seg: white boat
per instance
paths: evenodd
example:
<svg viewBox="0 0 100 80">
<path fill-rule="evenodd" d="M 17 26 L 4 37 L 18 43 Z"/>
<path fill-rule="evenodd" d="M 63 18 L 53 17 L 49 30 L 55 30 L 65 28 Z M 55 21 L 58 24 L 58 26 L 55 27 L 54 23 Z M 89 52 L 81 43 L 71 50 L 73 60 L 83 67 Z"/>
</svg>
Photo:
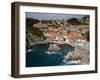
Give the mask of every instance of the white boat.
<svg viewBox="0 0 100 80">
<path fill-rule="evenodd" d="M 28 49 L 27 52 L 31 52 L 32 50 L 33 49 Z"/>
</svg>

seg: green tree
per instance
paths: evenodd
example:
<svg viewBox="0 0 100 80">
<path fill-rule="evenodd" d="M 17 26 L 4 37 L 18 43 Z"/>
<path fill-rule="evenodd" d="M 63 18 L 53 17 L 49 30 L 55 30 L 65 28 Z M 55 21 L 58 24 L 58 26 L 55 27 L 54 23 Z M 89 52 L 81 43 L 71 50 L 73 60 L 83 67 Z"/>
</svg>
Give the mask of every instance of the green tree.
<svg viewBox="0 0 100 80">
<path fill-rule="evenodd" d="M 26 29 L 32 29 L 34 23 L 35 25 L 38 21 L 39 23 L 39 20 L 31 18 L 26 18 Z"/>
<path fill-rule="evenodd" d="M 89 24 L 89 15 L 86 15 L 82 17 L 82 24 Z"/>
<path fill-rule="evenodd" d="M 80 23 L 78 19 L 76 18 L 71 18 L 70 20 L 69 18 L 67 22 L 72 25 L 79 25 Z"/>
<path fill-rule="evenodd" d="M 90 39 L 90 35 L 89 31 L 86 31 L 84 34 L 84 36 L 87 40 L 88 42 Z"/>
<path fill-rule="evenodd" d="M 46 39 L 46 38 L 43 33 L 43 31 L 41 31 L 41 29 L 34 27 L 33 24 L 35 24 L 39 22 L 39 20 L 31 18 L 26 18 L 26 38 L 27 36 L 29 37 L 28 38 L 27 40 L 32 39 L 31 40 L 32 42 L 36 41 L 40 41 Z M 30 36 L 27 35 L 30 34 L 33 36 Z"/>
</svg>

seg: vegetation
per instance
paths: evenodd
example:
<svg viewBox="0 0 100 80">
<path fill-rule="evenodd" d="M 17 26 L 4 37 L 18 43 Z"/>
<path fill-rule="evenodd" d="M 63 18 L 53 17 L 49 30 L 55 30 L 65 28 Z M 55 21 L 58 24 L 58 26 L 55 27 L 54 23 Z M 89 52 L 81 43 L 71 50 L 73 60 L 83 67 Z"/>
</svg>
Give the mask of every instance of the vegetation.
<svg viewBox="0 0 100 80">
<path fill-rule="evenodd" d="M 89 15 L 85 15 L 87 16 L 83 16 L 82 19 L 85 20 L 89 18 Z"/>
<path fill-rule="evenodd" d="M 85 34 L 85 36 L 88 42 L 90 40 L 89 37 L 89 31 L 86 31 Z"/>
<path fill-rule="evenodd" d="M 69 18 L 67 22 L 72 25 L 79 25 L 80 23 L 78 19 L 76 18 L 71 18 L 70 20 Z"/>
<path fill-rule="evenodd" d="M 90 35 L 89 31 L 84 32 L 86 33 L 82 33 L 82 34 L 87 40 L 88 42 L 90 39 Z"/>
<path fill-rule="evenodd" d="M 39 22 L 39 20 L 31 18 L 26 18 L 26 29 L 28 29 L 28 30 L 33 28 L 33 24 L 37 24 L 35 23 Z"/>
<path fill-rule="evenodd" d="M 43 33 L 43 31 L 42 31 L 38 28 L 34 27 L 33 24 L 35 24 L 39 22 L 39 20 L 31 18 L 26 18 L 26 36 L 27 40 L 26 38 L 27 42 L 29 38 L 30 41 L 31 39 L 31 43 L 33 40 L 34 42 L 39 41 L 46 39 L 46 38 Z"/>
<path fill-rule="evenodd" d="M 82 24 L 89 25 L 89 15 L 85 15 L 87 16 L 83 16 L 82 19 Z"/>
</svg>

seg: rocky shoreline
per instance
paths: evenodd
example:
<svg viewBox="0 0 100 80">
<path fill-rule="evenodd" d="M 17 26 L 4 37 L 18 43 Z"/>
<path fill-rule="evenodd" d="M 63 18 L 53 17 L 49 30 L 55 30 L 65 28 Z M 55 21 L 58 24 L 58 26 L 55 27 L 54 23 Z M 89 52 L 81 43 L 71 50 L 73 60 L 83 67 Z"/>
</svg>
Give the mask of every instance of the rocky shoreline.
<svg viewBox="0 0 100 80">
<path fill-rule="evenodd" d="M 79 48 L 78 46 L 74 48 L 74 51 L 70 52 L 66 55 L 65 54 L 64 62 L 65 60 L 68 61 L 77 61 L 77 64 L 83 64 L 81 65 L 85 64 L 89 64 L 89 49 L 80 47 Z"/>
<path fill-rule="evenodd" d="M 63 59 L 64 62 L 68 61 L 72 61 L 78 64 L 89 64 L 89 54 L 90 56 L 89 51 L 89 45 L 87 42 L 87 45 L 81 46 L 74 46 L 74 50 L 74 51 L 66 53 L 68 54 L 64 56 L 64 61 Z M 47 44 L 45 43 L 52 44 L 49 42 L 44 43 L 46 42 L 38 42 L 36 43 L 34 43 L 31 45 L 30 46 L 31 49 L 35 44 Z M 51 43 L 56 46 L 53 46 L 53 48 L 57 48 L 59 47 L 55 45 L 57 45 L 61 46 L 62 43 Z M 63 43 L 63 44 L 67 44 L 68 43 Z M 62 46 L 65 47 L 65 46 L 66 45 Z M 51 48 L 50 47 L 50 49 L 51 49 Z M 68 44 L 68 45 L 69 45 L 69 44 Z M 71 46 L 71 45 L 70 45 L 70 46 Z M 72 46 L 72 47 L 73 47 L 73 46 Z"/>
</svg>

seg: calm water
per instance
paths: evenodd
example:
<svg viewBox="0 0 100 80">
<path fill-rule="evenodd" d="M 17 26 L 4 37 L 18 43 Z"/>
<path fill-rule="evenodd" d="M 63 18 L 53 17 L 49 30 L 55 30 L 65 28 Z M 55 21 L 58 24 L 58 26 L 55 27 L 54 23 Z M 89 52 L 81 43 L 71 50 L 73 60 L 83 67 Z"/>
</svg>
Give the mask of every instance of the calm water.
<svg viewBox="0 0 100 80">
<path fill-rule="evenodd" d="M 60 50 L 58 50 L 50 54 L 50 52 L 48 52 L 48 48 L 50 44 L 51 43 L 46 44 L 35 44 L 30 51 L 27 51 L 26 56 L 26 67 L 34 67 L 38 66 L 36 67 L 43 66 L 50 66 L 63 65 L 67 65 L 63 63 L 64 55 L 66 55 L 69 51 L 73 51 L 74 49 L 74 48 L 66 44 L 60 44 L 59 46 Z"/>
</svg>

